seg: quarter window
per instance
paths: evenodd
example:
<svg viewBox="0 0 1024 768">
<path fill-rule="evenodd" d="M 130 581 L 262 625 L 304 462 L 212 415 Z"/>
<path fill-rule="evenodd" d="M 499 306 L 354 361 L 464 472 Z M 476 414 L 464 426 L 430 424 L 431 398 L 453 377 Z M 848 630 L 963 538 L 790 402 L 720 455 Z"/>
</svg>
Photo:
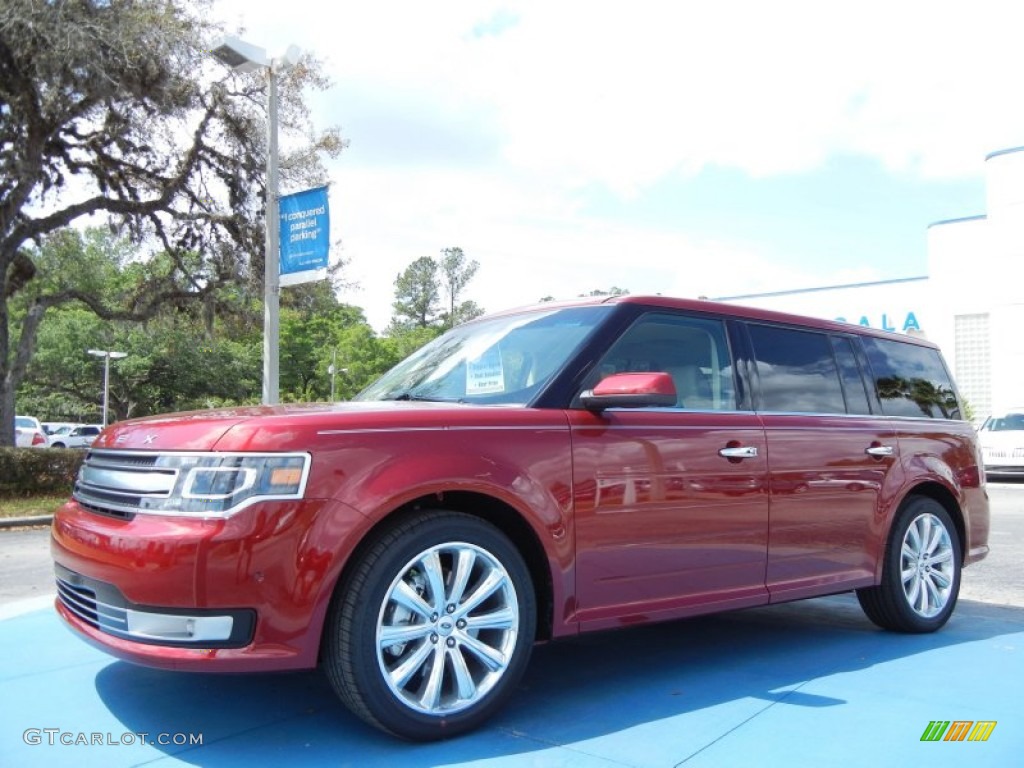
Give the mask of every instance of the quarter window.
<svg viewBox="0 0 1024 768">
<path fill-rule="evenodd" d="M 760 385 L 761 409 L 768 411 L 810 413 L 845 413 L 846 409 L 837 366 L 828 337 L 821 333 L 772 326 L 751 324 L 749 328 Z"/>
<path fill-rule="evenodd" d="M 937 350 L 933 348 L 897 341 L 864 336 L 863 344 L 875 378 L 875 383 L 885 414 L 892 416 L 903 416 L 960 419 L 961 413 L 952 382 Z"/>
</svg>

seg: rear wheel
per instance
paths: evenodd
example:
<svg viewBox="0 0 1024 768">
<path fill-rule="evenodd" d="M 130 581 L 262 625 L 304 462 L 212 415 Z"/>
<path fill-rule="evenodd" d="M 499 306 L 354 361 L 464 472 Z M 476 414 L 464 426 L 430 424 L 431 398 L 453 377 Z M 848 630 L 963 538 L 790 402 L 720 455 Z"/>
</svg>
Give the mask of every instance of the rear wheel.
<svg viewBox="0 0 1024 768">
<path fill-rule="evenodd" d="M 438 511 L 420 513 L 397 524 L 367 549 L 335 596 L 325 631 L 325 668 L 333 687 L 349 708 L 368 723 L 406 739 L 431 740 L 452 737 L 476 727 L 503 705 L 525 669 L 534 638 L 536 622 L 536 602 L 528 570 L 519 552 L 502 532 L 485 521 L 460 513 Z"/>
<path fill-rule="evenodd" d="M 936 631 L 948 621 L 958 598 L 962 557 L 959 538 L 949 514 L 941 504 L 931 498 L 916 496 L 905 502 L 896 517 L 886 550 L 881 585 L 857 590 L 859 602 L 869 619 L 882 628 L 909 633 L 922 633 Z"/>
</svg>

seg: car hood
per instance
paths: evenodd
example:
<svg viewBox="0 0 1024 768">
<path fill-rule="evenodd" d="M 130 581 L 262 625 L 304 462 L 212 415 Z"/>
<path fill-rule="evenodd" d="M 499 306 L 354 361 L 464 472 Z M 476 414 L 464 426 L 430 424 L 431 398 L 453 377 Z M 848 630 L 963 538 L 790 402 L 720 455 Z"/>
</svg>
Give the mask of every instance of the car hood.
<svg viewBox="0 0 1024 768">
<path fill-rule="evenodd" d="M 302 449 L 311 436 L 335 430 L 388 429 L 439 427 L 465 422 L 481 425 L 507 423 L 513 410 L 521 414 L 527 409 L 516 406 L 494 406 L 484 407 L 453 403 L 387 401 L 320 404 L 257 406 L 187 412 L 142 418 L 117 423 L 107 428 L 92 444 L 92 448 L 157 451 L 273 451 Z M 550 420 L 550 413 L 543 419 Z"/>
</svg>

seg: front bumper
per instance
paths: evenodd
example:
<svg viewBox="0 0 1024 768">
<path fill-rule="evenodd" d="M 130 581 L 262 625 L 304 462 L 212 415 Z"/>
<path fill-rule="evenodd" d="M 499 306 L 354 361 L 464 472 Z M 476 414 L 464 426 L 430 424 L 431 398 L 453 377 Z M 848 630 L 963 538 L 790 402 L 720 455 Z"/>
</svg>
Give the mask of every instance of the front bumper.
<svg viewBox="0 0 1024 768">
<path fill-rule="evenodd" d="M 121 659 L 153 667 L 228 672 L 311 668 L 316 665 L 323 618 L 350 542 L 365 521 L 351 508 L 332 500 L 306 499 L 255 504 L 226 519 L 197 519 L 137 513 L 128 520 L 95 513 L 72 501 L 57 511 L 52 528 L 52 550 L 58 582 L 57 612 L 71 628 L 92 644 Z"/>
</svg>

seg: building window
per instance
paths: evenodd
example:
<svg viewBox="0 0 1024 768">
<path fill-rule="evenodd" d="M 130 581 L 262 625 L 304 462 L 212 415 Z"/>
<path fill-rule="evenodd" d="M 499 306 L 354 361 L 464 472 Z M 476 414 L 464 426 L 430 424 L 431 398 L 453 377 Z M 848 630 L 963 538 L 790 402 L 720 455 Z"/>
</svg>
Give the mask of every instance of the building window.
<svg viewBox="0 0 1024 768">
<path fill-rule="evenodd" d="M 991 371 L 989 329 L 989 314 L 955 315 L 955 332 L 954 373 L 961 395 L 967 400 L 976 418 L 983 417 L 991 412 Z"/>
</svg>

